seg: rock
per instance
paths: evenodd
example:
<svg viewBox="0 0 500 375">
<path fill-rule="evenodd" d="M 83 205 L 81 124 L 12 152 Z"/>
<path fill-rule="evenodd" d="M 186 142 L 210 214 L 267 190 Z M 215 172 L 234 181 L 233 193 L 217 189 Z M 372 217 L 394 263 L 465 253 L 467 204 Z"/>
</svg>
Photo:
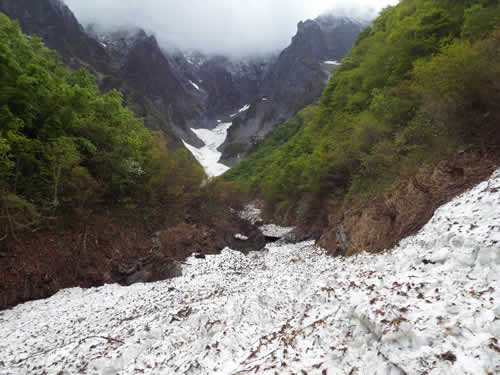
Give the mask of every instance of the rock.
<svg viewBox="0 0 500 375">
<path fill-rule="evenodd" d="M 230 233 L 222 231 L 218 231 L 216 235 L 216 243 L 218 248 L 222 250 L 223 248 L 228 247 L 234 250 L 246 253 L 253 251 L 259 251 L 265 247 L 266 241 L 265 237 L 260 230 L 249 223 L 240 219 L 239 223 L 240 229 L 245 229 L 242 235 L 248 239 L 246 240 L 235 238 L 234 232 Z"/>
<path fill-rule="evenodd" d="M 280 237 L 268 236 L 264 236 L 266 241 L 266 243 L 274 243 L 280 240 L 282 238 Z"/>
<path fill-rule="evenodd" d="M 182 276 L 182 269 L 179 262 L 172 259 L 163 259 L 160 257 L 153 257 L 148 264 L 138 267 L 138 271 L 128 276 L 124 281 L 124 285 L 131 285 L 137 283 L 142 283 L 155 282 L 177 277 Z"/>
<path fill-rule="evenodd" d="M 307 241 L 312 239 L 313 236 L 309 233 L 295 229 L 294 230 L 286 234 L 280 239 L 280 243 L 295 243 Z"/>
<path fill-rule="evenodd" d="M 322 63 L 327 60 L 341 61 L 352 47 L 359 33 L 368 24 L 344 17 L 328 16 L 321 16 L 313 20 L 308 20 L 298 23 L 297 32 L 289 46 L 281 52 L 275 61 L 271 61 L 265 72 L 260 78 L 258 95 L 250 102 L 251 106 L 250 110 L 234 119 L 233 126 L 229 129 L 227 139 L 220 149 L 223 153 L 221 160 L 224 164 L 232 166 L 255 149 L 260 142 L 281 123 L 293 117 L 297 111 L 319 99 L 335 66 Z"/>
</svg>

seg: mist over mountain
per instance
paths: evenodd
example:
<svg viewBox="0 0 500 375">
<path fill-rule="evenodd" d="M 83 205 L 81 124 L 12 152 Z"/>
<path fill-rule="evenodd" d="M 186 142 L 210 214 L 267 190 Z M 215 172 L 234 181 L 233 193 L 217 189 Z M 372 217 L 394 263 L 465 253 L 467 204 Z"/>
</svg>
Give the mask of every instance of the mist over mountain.
<svg viewBox="0 0 500 375">
<path fill-rule="evenodd" d="M 295 34 L 297 21 L 313 18 L 324 12 L 331 11 L 338 15 L 346 14 L 352 17 L 358 17 L 364 20 L 374 18 L 380 9 L 388 5 L 395 4 L 399 0 L 364 0 L 354 3 L 344 0 L 337 1 L 314 0 L 305 2 L 300 0 L 272 0 L 254 1 L 232 0 L 216 0 L 208 2 L 199 0 L 192 0 L 181 2 L 173 0 L 146 0 L 139 2 L 132 0 L 64 0 L 83 25 L 94 24 L 106 31 L 133 26 L 141 28 L 156 35 L 160 45 L 164 48 L 180 47 L 184 50 L 197 50 L 206 54 L 217 54 L 238 57 L 252 55 L 259 55 L 282 50 L 290 43 L 290 36 Z"/>
</svg>

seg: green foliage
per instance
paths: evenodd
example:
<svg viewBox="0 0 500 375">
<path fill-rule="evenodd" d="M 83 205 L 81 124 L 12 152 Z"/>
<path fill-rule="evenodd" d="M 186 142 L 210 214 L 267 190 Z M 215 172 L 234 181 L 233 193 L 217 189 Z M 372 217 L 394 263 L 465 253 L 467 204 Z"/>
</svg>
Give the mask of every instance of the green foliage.
<svg viewBox="0 0 500 375">
<path fill-rule="evenodd" d="M 122 94 L 114 90 L 103 94 L 97 88 L 94 77 L 85 70 L 69 71 L 60 64 L 57 54 L 46 48 L 38 38 L 23 35 L 17 25 L 0 12 L 0 199 L 3 203 L 4 219 L 8 216 L 5 212 L 22 211 L 31 212 L 29 216 L 34 217 L 37 211 L 41 216 L 67 212 L 73 208 L 81 209 L 90 204 L 112 207 L 121 206 L 145 212 L 163 202 L 165 192 L 169 202 L 177 199 L 188 190 L 199 186 L 205 176 L 192 160 L 181 153 L 167 152 L 164 138 L 156 134 L 151 134 L 144 126 L 142 119 L 136 117 L 131 110 L 124 106 Z M 164 212 L 171 207 L 162 206 Z"/>
<path fill-rule="evenodd" d="M 465 19 L 462 30 L 462 35 L 464 38 L 477 39 L 483 36 L 493 28 L 500 26 L 500 8 L 491 6 L 496 2 L 492 1 L 483 1 L 478 4 L 475 4 L 470 8 L 465 11 Z"/>
<path fill-rule="evenodd" d="M 321 106 L 308 108 L 293 119 L 279 127 L 263 144 L 261 148 L 225 175 L 226 180 L 241 182 L 245 189 L 258 194 L 274 207 L 290 206 L 312 195 L 319 201 L 347 198 L 357 193 L 368 198 L 379 193 L 389 186 L 401 168 L 417 168 L 438 158 L 444 152 L 471 145 L 479 145 L 498 134 L 500 60 L 500 32 L 495 30 L 499 23 L 500 2 L 492 0 L 402 0 L 396 7 L 387 7 L 374 22 L 360 34 L 353 49 L 336 70 L 323 94 Z M 294 129 L 287 136 L 287 129 Z"/>
</svg>

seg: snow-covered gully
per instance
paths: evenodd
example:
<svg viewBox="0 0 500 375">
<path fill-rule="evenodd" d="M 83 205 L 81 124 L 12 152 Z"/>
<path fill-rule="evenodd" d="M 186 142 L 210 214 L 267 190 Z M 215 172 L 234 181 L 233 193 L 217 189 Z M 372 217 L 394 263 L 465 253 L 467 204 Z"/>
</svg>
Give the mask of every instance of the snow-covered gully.
<svg viewBox="0 0 500 375">
<path fill-rule="evenodd" d="M 73 289 L 65 290 L 46 300 L 27 303 L 0 314 L 0 374 L 292 374 L 500 374 L 500 170 L 492 178 L 439 209 L 433 218 L 416 236 L 406 239 L 396 248 L 381 255 L 361 255 L 347 259 L 328 257 L 310 242 L 288 245 L 276 243 L 267 246 L 267 251 L 246 256 L 226 248 L 221 255 L 188 260 L 182 277 L 159 283 L 126 287 L 111 285 L 91 290 Z"/>
<path fill-rule="evenodd" d="M 202 148 L 197 148 L 183 141 L 183 142 L 186 147 L 194 156 L 202 166 L 209 177 L 219 176 L 229 170 L 229 167 L 218 162 L 223 154 L 217 150 L 224 142 L 227 136 L 227 132 L 233 123 L 219 123 L 213 130 L 207 129 L 190 129 L 206 144 Z"/>
</svg>

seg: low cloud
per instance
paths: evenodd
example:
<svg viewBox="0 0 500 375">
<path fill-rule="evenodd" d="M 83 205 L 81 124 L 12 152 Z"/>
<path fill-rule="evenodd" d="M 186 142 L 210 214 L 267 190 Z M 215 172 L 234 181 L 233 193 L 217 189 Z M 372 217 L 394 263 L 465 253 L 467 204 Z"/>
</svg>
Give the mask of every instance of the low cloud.
<svg viewBox="0 0 500 375">
<path fill-rule="evenodd" d="M 64 0 L 83 25 L 94 24 L 106 30 L 112 30 L 130 26 L 142 28 L 156 35 L 161 44 L 167 47 L 180 47 L 184 49 L 193 49 L 212 54 L 222 54 L 236 56 L 262 54 L 279 50 L 287 46 L 296 31 L 296 25 L 298 21 L 316 17 L 329 9 L 341 14 L 365 18 L 374 16 L 383 7 L 395 3 L 399 0 L 362 0 L 358 1 L 308 0 L 175 0 Z"/>
</svg>

